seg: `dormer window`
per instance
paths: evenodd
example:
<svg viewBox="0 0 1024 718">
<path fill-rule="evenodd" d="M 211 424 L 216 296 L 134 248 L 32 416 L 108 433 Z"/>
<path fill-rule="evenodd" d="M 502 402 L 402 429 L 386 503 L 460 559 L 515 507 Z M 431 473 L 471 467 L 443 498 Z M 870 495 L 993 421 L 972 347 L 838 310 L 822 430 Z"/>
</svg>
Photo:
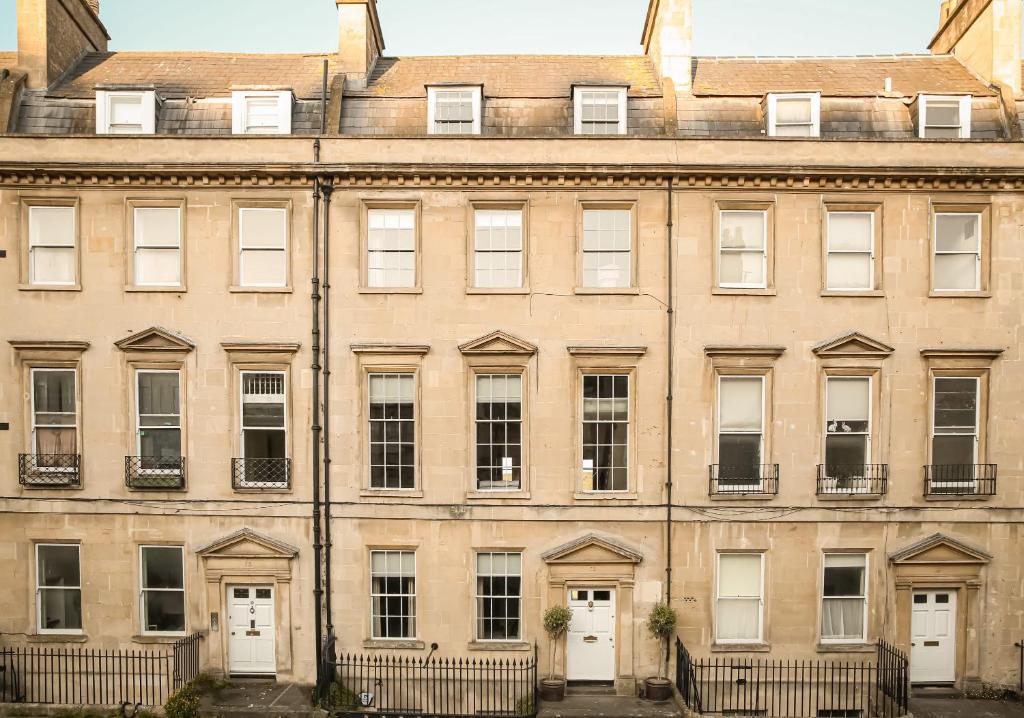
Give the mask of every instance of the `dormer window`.
<svg viewBox="0 0 1024 718">
<path fill-rule="evenodd" d="M 443 87 L 428 87 L 428 133 L 443 135 L 477 135 L 481 133 L 481 87 L 477 86 Z"/>
<path fill-rule="evenodd" d="M 155 91 L 122 91 L 98 90 L 96 94 L 96 134 L 125 134 L 134 135 L 155 133 L 156 107 Z"/>
<path fill-rule="evenodd" d="M 920 138 L 939 139 L 968 139 L 971 135 L 971 96 L 954 96 L 920 95 L 918 99 L 918 125 Z"/>
<path fill-rule="evenodd" d="M 768 94 L 767 113 L 767 129 L 769 137 L 820 137 L 820 95 L 816 93 L 798 93 L 776 94 Z"/>
<path fill-rule="evenodd" d="M 233 91 L 232 96 L 233 111 L 232 116 L 232 134 L 290 134 L 293 97 L 291 91 Z"/>
<path fill-rule="evenodd" d="M 574 90 L 574 132 L 578 135 L 623 135 L 627 133 L 627 87 L 588 87 L 576 86 Z"/>
</svg>

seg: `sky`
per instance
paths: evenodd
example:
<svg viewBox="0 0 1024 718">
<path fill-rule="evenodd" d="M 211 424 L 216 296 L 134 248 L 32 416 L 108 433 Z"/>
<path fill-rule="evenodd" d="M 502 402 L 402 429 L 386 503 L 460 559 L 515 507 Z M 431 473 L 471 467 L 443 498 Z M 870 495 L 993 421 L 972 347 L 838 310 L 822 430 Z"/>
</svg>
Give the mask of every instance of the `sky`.
<svg viewBox="0 0 1024 718">
<path fill-rule="evenodd" d="M 640 51 L 640 37 L 648 0 L 377 0 L 388 55 L 549 53 L 554 54 L 632 54 Z M 694 51 L 696 55 L 833 55 L 923 52 L 937 27 L 940 0 L 694 0 Z M 240 52 L 321 52 L 335 50 L 337 41 L 334 0 L 101 0 L 101 17 L 110 32 L 112 50 L 194 50 Z M 0 51 L 16 49 L 15 0 L 0 0 Z"/>
</svg>

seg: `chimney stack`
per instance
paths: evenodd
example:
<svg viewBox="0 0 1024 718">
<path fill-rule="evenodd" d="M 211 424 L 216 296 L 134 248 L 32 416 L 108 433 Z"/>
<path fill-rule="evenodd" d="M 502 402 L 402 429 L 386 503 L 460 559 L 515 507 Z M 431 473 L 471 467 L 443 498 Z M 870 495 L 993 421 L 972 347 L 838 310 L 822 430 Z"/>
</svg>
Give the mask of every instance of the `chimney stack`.
<svg viewBox="0 0 1024 718">
<path fill-rule="evenodd" d="M 662 80 L 668 79 L 672 81 L 676 92 L 688 92 L 691 86 L 692 64 L 692 7 L 691 0 L 650 0 L 642 38 L 642 42 L 645 54 L 653 61 Z"/>
<path fill-rule="evenodd" d="M 31 89 L 47 88 L 74 66 L 87 52 L 106 52 L 109 36 L 98 16 L 99 0 L 17 0 L 17 65 L 27 73 L 27 87 Z"/>
<path fill-rule="evenodd" d="M 944 0 L 940 10 L 940 28 L 929 45 L 929 50 L 935 54 L 952 53 L 966 66 L 987 82 L 1000 88 L 1014 97 L 1021 93 L 1021 35 L 1022 29 L 1021 0 Z"/>
<path fill-rule="evenodd" d="M 338 15 L 339 38 L 338 43 L 338 62 L 349 86 L 355 88 L 365 88 L 368 78 L 384 49 L 384 42 L 376 7 L 376 0 L 336 0 Z"/>
</svg>

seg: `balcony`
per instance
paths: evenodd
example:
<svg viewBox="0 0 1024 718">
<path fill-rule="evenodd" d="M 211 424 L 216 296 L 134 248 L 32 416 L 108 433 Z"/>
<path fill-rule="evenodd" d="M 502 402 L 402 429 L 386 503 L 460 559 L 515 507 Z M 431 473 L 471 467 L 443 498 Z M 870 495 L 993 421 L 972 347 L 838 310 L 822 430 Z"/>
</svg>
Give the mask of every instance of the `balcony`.
<svg viewBox="0 0 1024 718">
<path fill-rule="evenodd" d="M 879 496 L 887 493 L 888 471 L 888 464 L 818 464 L 817 469 L 817 495 L 822 496 Z"/>
<path fill-rule="evenodd" d="M 997 464 L 941 464 L 924 466 L 925 496 L 994 496 L 996 492 Z"/>
<path fill-rule="evenodd" d="M 779 471 L 779 464 L 736 466 L 713 464 L 709 466 L 709 495 L 716 496 L 767 495 L 773 496 L 778 494 Z"/>
<path fill-rule="evenodd" d="M 185 457 L 149 457 L 127 456 L 125 460 L 125 482 L 127 487 L 138 490 L 180 490 L 185 488 Z"/>
<path fill-rule="evenodd" d="M 34 487 L 55 488 L 80 488 L 80 472 L 81 454 L 19 454 L 19 480 L 22 485 Z"/>
<path fill-rule="evenodd" d="M 285 458 L 233 458 L 232 463 L 232 485 L 235 490 L 269 489 L 278 490 L 286 490 L 290 488 L 291 470 L 291 459 Z"/>
</svg>

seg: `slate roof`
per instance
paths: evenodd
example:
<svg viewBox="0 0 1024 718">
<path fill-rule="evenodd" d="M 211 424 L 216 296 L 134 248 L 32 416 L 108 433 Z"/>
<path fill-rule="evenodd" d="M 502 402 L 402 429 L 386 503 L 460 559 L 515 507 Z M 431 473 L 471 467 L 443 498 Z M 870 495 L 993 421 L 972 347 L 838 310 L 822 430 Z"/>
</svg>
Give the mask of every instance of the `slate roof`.
<svg viewBox="0 0 1024 718">
<path fill-rule="evenodd" d="M 945 94 L 972 94 L 976 96 L 992 96 L 997 94 L 953 57 L 946 55 L 897 55 L 884 57 L 839 57 L 819 58 L 807 57 L 775 58 L 711 57 L 694 59 L 693 94 L 707 96 L 762 96 L 769 92 L 818 91 L 825 97 L 871 97 L 884 95 L 885 78 L 892 78 L 893 94 L 909 97 L 922 93 Z"/>
</svg>

